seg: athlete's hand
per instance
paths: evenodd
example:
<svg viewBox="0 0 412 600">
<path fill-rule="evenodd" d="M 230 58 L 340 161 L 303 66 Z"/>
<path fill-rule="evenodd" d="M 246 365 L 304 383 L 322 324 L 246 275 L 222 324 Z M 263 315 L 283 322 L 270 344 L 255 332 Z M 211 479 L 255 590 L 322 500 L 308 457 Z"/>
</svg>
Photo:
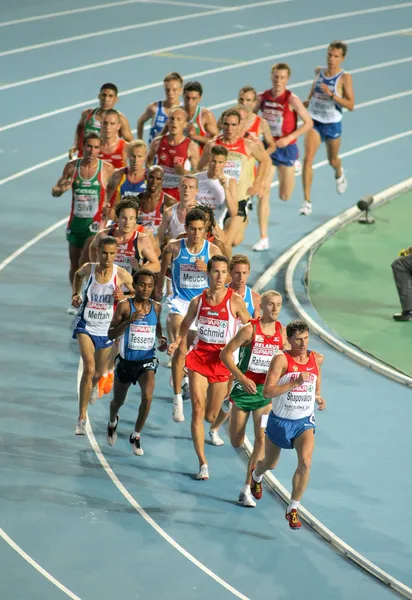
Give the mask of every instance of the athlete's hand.
<svg viewBox="0 0 412 600">
<path fill-rule="evenodd" d="M 110 202 L 106 202 L 103 204 L 102 211 L 102 220 L 107 220 L 109 216 L 111 210 L 111 206 Z"/>
<path fill-rule="evenodd" d="M 128 319 L 129 323 L 132 323 L 146 316 L 147 314 L 146 312 L 140 309 L 136 309 L 129 317 Z"/>
<path fill-rule="evenodd" d="M 207 270 L 207 265 L 205 261 L 198 259 L 196 259 L 195 264 L 198 271 L 206 272 Z"/>
<path fill-rule="evenodd" d="M 74 145 L 69 149 L 69 153 L 68 155 L 70 160 L 71 160 L 75 157 L 73 156 L 79 152 L 79 150 L 78 146 Z"/>
<path fill-rule="evenodd" d="M 304 107 L 307 108 L 309 107 L 310 100 L 305 100 L 303 103 Z"/>
<path fill-rule="evenodd" d="M 159 344 L 157 348 L 160 352 L 162 352 L 166 351 L 167 347 L 168 344 L 167 339 L 165 336 L 161 336 L 163 337 L 159 338 Z"/>
<path fill-rule="evenodd" d="M 247 195 L 250 197 L 257 195 L 260 191 L 260 185 L 255 183 L 250 187 L 249 187 L 247 191 Z"/>
<path fill-rule="evenodd" d="M 318 410 L 322 411 L 323 410 L 326 408 L 326 401 L 320 396 L 316 396 L 315 399 L 315 401 L 318 406 Z"/>
<path fill-rule="evenodd" d="M 228 179 L 223 174 L 219 179 L 219 181 L 224 189 L 226 189 L 228 186 Z"/>
<path fill-rule="evenodd" d="M 130 260 L 130 263 L 133 269 L 136 270 L 140 268 L 140 264 L 137 258 L 136 257 L 132 257 L 128 260 Z"/>
<path fill-rule="evenodd" d="M 245 392 L 249 394 L 254 395 L 258 392 L 257 391 L 256 385 L 254 381 L 246 377 L 244 377 L 240 382 Z"/>
<path fill-rule="evenodd" d="M 126 297 L 123 290 L 118 286 L 116 286 L 114 294 L 114 297 L 116 301 L 120 301 L 125 299 Z"/>
<path fill-rule="evenodd" d="M 311 376 L 311 374 L 307 372 L 300 372 L 298 377 L 295 381 L 296 385 L 296 387 L 300 386 L 304 383 L 310 380 Z"/>
<path fill-rule="evenodd" d="M 185 174 L 185 170 L 183 165 L 180 165 L 174 164 L 175 173 L 179 175 L 183 175 Z"/>
<path fill-rule="evenodd" d="M 167 354 L 171 356 L 172 356 L 177 349 L 179 345 L 178 343 L 174 342 L 170 344 L 167 349 Z"/>
<path fill-rule="evenodd" d="M 196 135 L 196 127 L 192 124 L 188 124 L 184 131 L 184 133 L 186 136 L 191 138 L 192 136 Z"/>
<path fill-rule="evenodd" d="M 333 93 L 326 84 L 322 83 L 320 86 L 320 87 L 322 91 L 323 92 L 330 97 L 333 97 Z"/>
<path fill-rule="evenodd" d="M 292 139 L 290 136 L 285 136 L 277 140 L 276 145 L 277 143 L 277 148 L 283 148 L 287 146 L 288 146 Z"/>
<path fill-rule="evenodd" d="M 81 295 L 77 294 L 73 294 L 72 297 L 72 306 L 79 308 L 82 302 L 82 298 Z"/>
</svg>

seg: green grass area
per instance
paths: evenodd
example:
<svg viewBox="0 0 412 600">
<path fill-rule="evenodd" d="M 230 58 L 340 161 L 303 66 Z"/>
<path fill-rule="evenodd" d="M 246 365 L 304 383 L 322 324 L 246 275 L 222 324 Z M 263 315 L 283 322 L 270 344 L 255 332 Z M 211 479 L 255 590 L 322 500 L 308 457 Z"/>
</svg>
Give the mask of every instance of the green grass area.
<svg viewBox="0 0 412 600">
<path fill-rule="evenodd" d="M 309 292 L 311 302 L 321 317 L 342 337 L 383 361 L 412 376 L 412 322 L 397 323 L 392 318 L 392 314 L 401 310 L 397 293 L 392 276 L 391 263 L 398 255 L 399 250 L 412 244 L 412 192 L 408 192 L 373 211 L 376 221 L 374 225 L 363 225 L 356 222 L 350 224 L 329 238 L 315 253 L 311 262 Z"/>
</svg>

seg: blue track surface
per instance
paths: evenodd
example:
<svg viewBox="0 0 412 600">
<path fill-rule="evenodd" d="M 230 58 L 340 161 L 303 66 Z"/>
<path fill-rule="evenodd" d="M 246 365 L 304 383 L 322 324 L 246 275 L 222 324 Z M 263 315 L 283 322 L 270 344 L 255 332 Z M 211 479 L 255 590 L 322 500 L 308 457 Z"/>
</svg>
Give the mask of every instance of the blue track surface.
<svg viewBox="0 0 412 600">
<path fill-rule="evenodd" d="M 328 44 L 331 39 L 362 40 L 350 42 L 346 67 L 353 72 L 358 111 L 345 115 L 342 153 L 362 150 L 343 159 L 350 184 L 345 197 L 336 196 L 331 169 L 325 165 L 315 172 L 313 215 L 305 218 L 296 215 L 302 199 L 299 180 L 291 202 L 280 204 L 274 188 L 270 224 L 271 252 L 253 255 L 253 281 L 284 250 L 313 228 L 354 203 L 364 194 L 377 191 L 410 176 L 411 135 L 391 140 L 409 128 L 411 96 L 388 99 L 389 95 L 409 92 L 412 72 L 412 36 L 393 32 L 412 27 L 412 6 L 295 25 L 299 21 L 379 7 L 390 9 L 396 3 L 350 0 L 341 6 L 322 0 L 288 2 L 162 24 L 1 56 L 9 50 L 122 26 L 203 13 L 214 8 L 146 2 L 0 27 L 0 92 L 3 108 L 0 127 L 2 233 L 0 261 L 68 214 L 69 196 L 53 199 L 49 193 L 63 166 L 64 159 L 51 160 L 68 151 L 80 110 L 91 105 L 102 82 L 114 80 L 122 91 L 144 88 L 121 97 L 118 105 L 133 124 L 146 105 L 161 95 L 161 81 L 166 71 L 175 70 L 202 82 L 208 107 L 234 99 L 240 86 L 250 83 L 261 89 L 269 88 L 269 68 L 279 54 L 291 64 L 294 85 L 311 80 L 315 66 L 324 62 L 325 49 L 298 51 Z M 142 518 L 108 476 L 87 439 L 74 438 L 78 350 L 71 338 L 71 320 L 64 312 L 69 294 L 64 227 L 58 228 L 11 262 L 0 274 L 3 315 L 1 444 L 0 527 L 31 557 L 81 600 L 147 598 L 216 599 L 233 597 L 234 593 L 195 565 Z M 159 370 L 153 408 L 143 435 L 145 457 L 132 457 L 127 439 L 135 418 L 137 399 L 134 389 L 121 415 L 117 446 L 108 449 L 104 436 L 108 412 L 106 399 L 90 409 L 91 423 L 99 445 L 115 476 L 158 526 L 201 563 L 239 592 L 238 597 L 288 599 L 299 595 L 307 599 L 387 599 L 394 594 L 350 564 L 305 526 L 297 535 L 288 531 L 282 504 L 268 492 L 256 510 L 246 511 L 235 503 L 244 477 L 244 458 L 229 446 L 207 448 L 212 478 L 206 483 L 192 480 L 197 465 L 190 438 L 190 407 L 186 408 L 186 422 L 180 425 L 171 422 L 171 394 L 166 367 Z M 411 586 L 412 524 L 407 508 L 412 491 L 409 456 L 409 390 L 367 371 L 314 339 L 314 347 L 325 353 L 324 392 L 329 409 L 319 416 L 313 472 L 304 503 L 327 527 L 392 575 Z M 48 600 L 67 596 L 1 540 L 2 597 Z M 80 7 L 82 2 L 38 1 L 2 5 L 2 22 Z M 124 56 L 192 42 L 197 45 L 168 51 L 176 56 L 153 55 L 80 71 L 6 89 L 2 86 Z M 296 456 L 285 452 L 276 473 L 288 488 Z M 254 213 L 242 249 L 249 254 L 258 234 Z M 286 23 L 291 27 L 229 38 L 233 35 Z M 306 97 L 309 83 L 294 87 L 299 97 Z M 209 36 L 229 36 L 226 40 L 204 44 Z M 236 69 L 236 63 L 251 59 L 261 61 Z M 282 322 L 294 318 L 285 306 Z M 225 0 L 222 6 L 239 6 L 238 2 Z M 281 277 L 270 286 L 283 287 Z M 60 113 L 31 119 L 63 109 Z"/>
</svg>

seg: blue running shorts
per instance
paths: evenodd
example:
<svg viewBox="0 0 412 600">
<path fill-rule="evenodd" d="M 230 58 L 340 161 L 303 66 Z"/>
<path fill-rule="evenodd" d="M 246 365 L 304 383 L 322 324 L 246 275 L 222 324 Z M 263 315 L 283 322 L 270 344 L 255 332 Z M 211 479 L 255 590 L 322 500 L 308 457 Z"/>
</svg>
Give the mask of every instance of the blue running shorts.
<svg viewBox="0 0 412 600">
<path fill-rule="evenodd" d="M 285 419 L 278 417 L 271 411 L 269 414 L 268 420 L 265 432 L 272 443 L 281 448 L 286 449 L 292 449 L 294 446 L 293 441 L 303 433 L 307 429 L 316 429 L 315 422 L 315 418 L 314 414 L 304 418 L 295 420 Z"/>
</svg>

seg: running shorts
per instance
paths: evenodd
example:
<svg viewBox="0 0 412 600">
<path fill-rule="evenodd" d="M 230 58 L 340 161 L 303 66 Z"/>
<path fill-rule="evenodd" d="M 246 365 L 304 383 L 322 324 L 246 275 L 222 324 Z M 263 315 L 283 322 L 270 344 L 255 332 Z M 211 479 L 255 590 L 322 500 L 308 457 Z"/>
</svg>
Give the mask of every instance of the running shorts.
<svg viewBox="0 0 412 600">
<path fill-rule="evenodd" d="M 304 418 L 295 420 L 285 419 L 276 416 L 272 410 L 269 414 L 268 420 L 265 432 L 272 443 L 281 448 L 286 449 L 292 449 L 294 446 L 294 440 L 300 436 L 306 429 L 313 429 L 315 434 L 316 427 L 314 414 Z"/>
<path fill-rule="evenodd" d="M 256 384 L 257 392 L 255 395 L 250 394 L 246 392 L 238 381 L 235 382 L 231 391 L 229 399 L 233 401 L 237 408 L 245 412 L 257 410 L 266 406 L 271 403 L 271 399 L 267 399 L 263 397 L 263 390 L 264 384 Z"/>
<path fill-rule="evenodd" d="M 169 314 L 178 314 L 184 317 L 188 311 L 189 301 L 178 297 L 173 297 L 171 296 L 167 298 L 167 304 L 169 308 Z M 197 327 L 195 321 L 191 325 L 189 329 L 191 331 L 197 331 Z"/>
<path fill-rule="evenodd" d="M 324 123 L 314 120 L 313 121 L 314 125 L 314 129 L 319 133 L 322 142 L 328 139 L 337 139 L 341 136 L 342 132 L 342 122 L 328 123 Z"/>
<path fill-rule="evenodd" d="M 146 360 L 130 361 L 119 357 L 116 361 L 115 376 L 119 382 L 124 384 L 131 383 L 135 385 L 139 378 L 147 371 L 153 371 L 156 373 L 159 363 L 158 359 L 154 357 Z"/>
<path fill-rule="evenodd" d="M 299 152 L 297 144 L 293 143 L 283 148 L 277 148 L 270 156 L 271 159 L 274 166 L 282 166 L 293 167 L 295 162 L 299 156 Z"/>
<path fill-rule="evenodd" d="M 209 383 L 227 382 L 230 379 L 231 373 L 222 362 L 219 357 L 220 351 L 206 352 L 199 351 L 195 348 L 191 348 L 186 356 L 185 366 L 186 370 L 192 370 L 207 378 Z"/>
<path fill-rule="evenodd" d="M 248 210 L 250 207 L 250 200 L 248 199 L 244 199 L 246 200 L 242 200 L 238 201 L 238 209 L 237 216 L 243 217 L 243 221 L 244 223 L 247 219 L 248 215 Z M 230 213 L 227 211 L 224 217 L 223 223 L 224 222 L 229 218 L 230 218 Z"/>
<path fill-rule="evenodd" d="M 92 341 L 96 350 L 101 350 L 99 349 L 107 348 L 113 345 L 113 340 L 111 340 L 106 336 L 100 336 L 94 335 L 82 328 L 75 328 L 73 332 L 72 338 L 77 340 L 77 334 L 84 334 L 88 336 Z"/>
<path fill-rule="evenodd" d="M 85 218 L 73 217 L 69 226 L 66 230 L 66 238 L 69 243 L 79 248 L 83 248 L 88 238 L 96 234 L 96 232 L 90 231 L 90 226 L 93 222 L 93 219 L 89 218 Z"/>
</svg>

